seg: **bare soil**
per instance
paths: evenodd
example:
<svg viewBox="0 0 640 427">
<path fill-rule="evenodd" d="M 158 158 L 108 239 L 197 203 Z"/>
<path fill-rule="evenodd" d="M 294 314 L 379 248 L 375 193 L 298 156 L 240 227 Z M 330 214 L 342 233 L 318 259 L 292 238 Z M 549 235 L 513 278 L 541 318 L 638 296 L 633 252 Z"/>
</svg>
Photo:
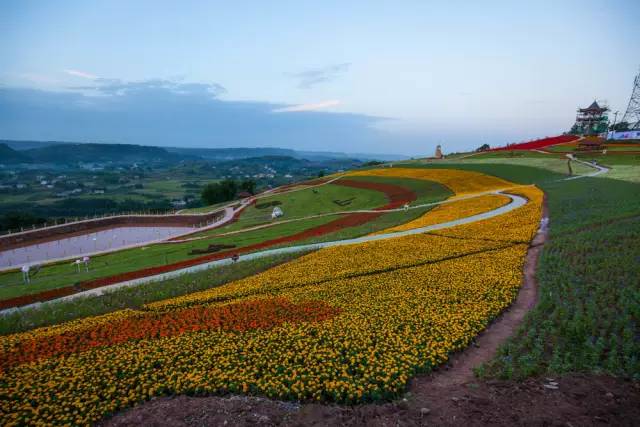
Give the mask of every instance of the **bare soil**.
<svg viewBox="0 0 640 427">
<path fill-rule="evenodd" d="M 545 388 L 549 381 L 543 378 L 531 379 L 521 383 L 496 381 L 478 382 L 422 389 L 419 394 L 410 393 L 405 399 L 390 403 L 361 405 L 352 407 L 272 401 L 264 398 L 236 396 L 226 397 L 196 397 L 182 396 L 155 399 L 103 422 L 102 426 L 248 426 L 252 425 L 275 426 L 468 426 L 561 426 L 569 427 L 588 426 L 636 426 L 640 424 L 640 386 L 635 383 L 609 377 L 573 375 L 555 379 L 558 389 L 553 390 Z"/>
<path fill-rule="evenodd" d="M 547 233 L 545 222 L 529 249 L 524 269 L 525 279 L 516 301 L 478 337 L 472 346 L 451 358 L 448 364 L 432 374 L 419 376 L 413 379 L 405 396 L 393 402 L 347 406 L 276 401 L 258 397 L 234 396 L 214 396 L 198 397 L 182 396 L 157 398 L 103 421 L 102 426 L 234 426 L 257 425 L 292 426 L 417 426 L 433 425 L 450 426 L 558 426 L 573 427 L 599 425 L 631 426 L 640 424 L 640 384 L 612 377 L 574 374 L 558 378 L 533 378 L 523 382 L 507 381 L 480 381 L 474 377 L 473 368 L 491 359 L 500 345 L 510 336 L 536 302 L 535 268 Z M 543 215 L 547 217 L 546 202 Z"/>
</svg>

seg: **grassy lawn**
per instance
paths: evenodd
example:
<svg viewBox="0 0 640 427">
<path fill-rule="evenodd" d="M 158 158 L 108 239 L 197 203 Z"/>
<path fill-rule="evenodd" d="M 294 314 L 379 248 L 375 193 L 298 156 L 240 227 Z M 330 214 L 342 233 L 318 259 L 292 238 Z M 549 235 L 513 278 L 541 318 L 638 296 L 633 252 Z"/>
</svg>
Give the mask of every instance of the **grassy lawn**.
<svg viewBox="0 0 640 427">
<path fill-rule="evenodd" d="M 505 164 L 534 167 L 545 169 L 561 174 L 568 174 L 568 168 L 567 163 L 568 159 L 552 155 L 537 154 L 541 157 L 525 158 L 527 157 L 516 157 L 512 158 L 508 157 L 497 157 L 479 158 L 475 156 L 463 160 L 465 163 L 476 164 L 488 163 L 497 164 Z M 572 168 L 573 174 L 578 175 L 586 174 L 594 171 L 594 169 L 582 164 L 576 162 L 572 162 Z"/>
<path fill-rule="evenodd" d="M 186 274 L 176 278 L 159 282 L 146 283 L 137 286 L 115 289 L 99 296 L 78 297 L 72 300 L 49 303 L 34 308 L 26 309 L 0 317 L 0 335 L 4 335 L 28 330 L 39 327 L 57 324 L 75 319 L 103 314 L 127 308 L 139 309 L 146 303 L 179 296 L 211 288 L 258 273 L 276 265 L 289 261 L 304 254 L 301 252 L 293 254 L 284 254 L 252 260 L 247 260 L 197 273 Z"/>
<path fill-rule="evenodd" d="M 614 145 L 605 143 L 608 152 L 613 151 L 640 151 L 640 144 L 634 144 Z M 577 144 L 569 144 L 565 145 L 560 145 L 548 147 L 544 150 L 561 153 L 573 152 L 578 151 L 579 154 L 581 152 L 577 150 Z"/>
<path fill-rule="evenodd" d="M 218 209 L 223 207 L 234 203 L 238 203 L 240 201 L 225 201 L 227 202 L 223 202 L 207 206 L 197 208 L 193 208 L 181 210 L 180 214 L 203 213 L 207 213 Z"/>
<path fill-rule="evenodd" d="M 236 222 L 217 229 L 196 234 L 193 236 L 199 236 L 217 234 L 233 231 L 273 222 L 270 217 L 274 206 L 258 207 L 276 202 L 285 214 L 280 220 L 298 219 L 313 215 L 364 209 L 372 209 L 386 204 L 387 200 L 384 194 L 378 191 L 352 188 L 338 185 L 328 184 L 315 188 L 311 188 L 284 194 L 278 194 L 258 199 L 257 203 L 246 208 Z M 335 200 L 342 201 L 352 199 L 348 205 L 341 206 L 333 201 Z"/>
<path fill-rule="evenodd" d="M 613 154 L 609 153 L 605 155 L 592 153 L 593 154 L 581 154 L 577 156 L 579 159 L 587 161 L 596 160 L 598 163 L 611 168 L 610 172 L 602 176 L 603 178 L 614 179 L 640 183 L 640 152 L 638 155 L 632 154 Z"/>
<path fill-rule="evenodd" d="M 351 227 L 321 236 L 308 239 L 298 242 L 298 244 L 318 243 L 328 241 L 349 239 L 365 235 L 411 221 L 423 215 L 434 207 L 426 207 L 419 209 L 412 209 L 408 211 L 403 211 L 386 213 L 375 219 L 359 226 Z M 416 193 L 417 197 L 416 201 L 411 204 L 416 205 L 430 203 L 444 200 L 454 194 L 446 187 L 438 183 L 422 180 L 399 178 L 373 177 L 351 177 L 350 179 L 393 184 L 412 189 Z"/>
</svg>

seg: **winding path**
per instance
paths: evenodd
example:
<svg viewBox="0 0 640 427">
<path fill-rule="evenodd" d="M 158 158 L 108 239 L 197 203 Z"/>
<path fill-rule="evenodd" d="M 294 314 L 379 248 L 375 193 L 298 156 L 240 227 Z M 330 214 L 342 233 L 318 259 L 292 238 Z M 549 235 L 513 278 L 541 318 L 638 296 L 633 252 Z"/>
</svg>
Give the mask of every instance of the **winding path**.
<svg viewBox="0 0 640 427">
<path fill-rule="evenodd" d="M 248 260 L 281 254 L 315 250 L 328 247 L 347 245 L 407 236 L 479 221 L 507 213 L 522 206 L 528 202 L 525 198 L 512 194 L 507 193 L 508 189 L 502 189 L 458 197 L 454 197 L 443 201 L 412 206 L 408 209 L 416 209 L 449 203 L 465 199 L 477 197 L 488 194 L 500 194 L 508 196 L 511 200 L 509 204 L 487 212 L 451 221 L 404 231 L 365 236 L 349 239 L 285 247 L 254 252 L 242 256 L 242 260 Z M 165 280 L 185 274 L 196 272 L 219 266 L 227 265 L 233 262 L 230 258 L 224 258 L 162 273 L 120 282 L 80 292 L 43 302 L 39 302 L 18 307 L 13 307 L 0 310 L 0 315 L 8 314 L 19 310 L 36 307 L 45 304 L 82 297 L 101 295 L 109 291 L 123 287 L 134 286 L 146 283 Z M 559 181 L 567 181 L 581 178 L 594 177 L 608 172 L 609 168 L 575 159 L 572 159 L 595 169 L 593 173 L 564 178 Z M 404 210 L 404 208 L 393 208 L 390 209 L 351 211 L 349 213 L 372 213 L 395 212 Z M 341 176 L 318 185 L 323 185 L 341 178 Z"/>
<path fill-rule="evenodd" d="M 441 223 L 404 231 L 364 236 L 356 238 L 309 244 L 299 245 L 254 252 L 242 256 L 243 261 L 276 255 L 315 250 L 328 247 L 348 245 L 394 238 L 424 233 L 430 231 L 442 229 L 475 222 L 501 215 L 518 208 L 528 203 L 527 199 L 520 196 L 498 191 L 486 192 L 480 194 L 500 194 L 508 196 L 511 200 L 508 204 L 493 210 L 467 217 Z M 233 263 L 231 259 L 226 258 L 154 275 L 135 279 L 80 292 L 44 302 L 40 302 L 18 307 L 3 309 L 0 314 L 8 314 L 20 310 L 37 307 L 38 306 L 81 297 L 101 295 L 109 291 L 123 287 L 135 286 L 146 283 L 165 280 L 183 275 Z M 479 195 L 460 197 L 448 202 L 474 197 L 478 197 Z M 421 205 L 422 207 L 444 203 L 442 202 Z M 387 211 L 397 211 L 402 209 L 391 209 Z"/>
</svg>

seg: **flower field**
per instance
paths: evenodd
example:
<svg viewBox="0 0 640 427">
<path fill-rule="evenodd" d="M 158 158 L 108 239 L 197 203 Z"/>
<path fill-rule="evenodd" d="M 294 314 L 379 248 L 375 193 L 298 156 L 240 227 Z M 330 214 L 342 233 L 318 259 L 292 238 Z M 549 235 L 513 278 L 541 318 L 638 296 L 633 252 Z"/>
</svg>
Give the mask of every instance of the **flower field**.
<svg viewBox="0 0 640 427">
<path fill-rule="evenodd" d="M 476 172 L 450 169 L 431 169 L 409 168 L 397 167 L 350 172 L 348 176 L 371 176 L 408 178 L 421 179 L 438 182 L 446 186 L 457 195 L 462 195 L 497 190 L 512 187 L 514 184 L 508 181 L 492 176 Z"/>
<path fill-rule="evenodd" d="M 534 187 L 520 187 L 513 191 L 530 199 L 527 204 L 511 212 L 479 222 L 429 233 L 324 249 L 227 285 L 146 305 L 141 310 L 128 310 L 0 338 L 0 424 L 86 424 L 154 396 L 174 394 L 246 393 L 278 398 L 353 403 L 393 398 L 403 391 L 411 377 L 445 362 L 450 353 L 465 348 L 516 296 L 522 280 L 522 268 L 529 241 L 537 230 L 541 216 L 542 192 Z M 446 170 L 397 169 L 357 172 L 365 174 L 399 174 L 446 183 L 456 194 L 510 187 L 514 184 L 477 173 Z M 416 220 L 441 222 L 442 218 L 466 216 L 506 203 L 503 198 L 491 196 L 450 203 Z"/>
<path fill-rule="evenodd" d="M 403 231 L 451 221 L 460 218 L 467 217 L 493 210 L 505 205 L 510 202 L 510 198 L 506 196 L 497 194 L 489 194 L 482 196 L 452 201 L 438 206 L 415 220 L 382 231 L 377 234 L 390 232 Z"/>
</svg>

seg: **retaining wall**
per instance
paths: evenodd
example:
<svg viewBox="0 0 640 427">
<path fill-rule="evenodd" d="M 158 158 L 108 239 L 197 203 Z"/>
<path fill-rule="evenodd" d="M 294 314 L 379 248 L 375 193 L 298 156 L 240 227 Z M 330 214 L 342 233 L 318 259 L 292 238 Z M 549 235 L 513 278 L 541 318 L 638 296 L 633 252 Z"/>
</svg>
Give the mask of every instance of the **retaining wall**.
<svg viewBox="0 0 640 427">
<path fill-rule="evenodd" d="M 32 230 L 0 236 L 0 250 L 6 250 L 53 240 L 57 239 L 120 226 L 193 226 L 219 220 L 224 216 L 224 209 L 206 214 L 162 215 L 126 215 L 92 219 Z"/>
</svg>

